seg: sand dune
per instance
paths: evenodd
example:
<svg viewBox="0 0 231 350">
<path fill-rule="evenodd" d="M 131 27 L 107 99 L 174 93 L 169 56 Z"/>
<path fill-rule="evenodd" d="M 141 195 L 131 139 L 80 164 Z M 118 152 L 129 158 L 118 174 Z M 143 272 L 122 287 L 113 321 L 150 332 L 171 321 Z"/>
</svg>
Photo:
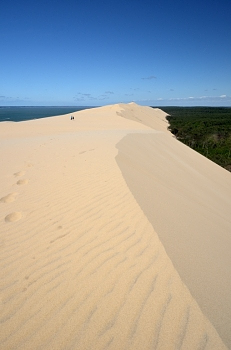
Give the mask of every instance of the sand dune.
<svg viewBox="0 0 231 350">
<path fill-rule="evenodd" d="M 1 275 L 0 294 L 0 349 L 49 349 L 108 350 L 185 349 L 225 349 L 231 346 L 228 330 L 230 326 L 228 282 L 229 262 L 228 250 L 230 222 L 230 174 L 179 143 L 168 132 L 164 111 L 130 104 L 122 104 L 75 112 L 75 121 L 70 121 L 69 115 L 17 123 L 2 123 L 0 127 L 1 165 L 0 206 L 1 210 L 0 225 L 0 271 Z M 210 231 L 212 236 L 210 250 L 206 254 Z M 215 309 L 209 314 L 210 303 L 215 303 Z M 209 276 L 203 285 L 203 276 Z M 190 236 L 189 243 L 184 237 Z"/>
</svg>

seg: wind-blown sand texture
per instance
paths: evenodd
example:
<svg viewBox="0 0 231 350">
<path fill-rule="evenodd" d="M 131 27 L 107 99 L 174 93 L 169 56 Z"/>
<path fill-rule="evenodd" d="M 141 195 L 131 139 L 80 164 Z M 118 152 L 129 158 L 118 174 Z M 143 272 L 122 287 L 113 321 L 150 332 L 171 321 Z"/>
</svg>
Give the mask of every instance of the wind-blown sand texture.
<svg viewBox="0 0 231 350">
<path fill-rule="evenodd" d="M 0 124 L 1 179 L 0 186 L 0 270 L 1 276 L 0 293 L 0 349 L 30 349 L 92 350 L 201 349 L 214 350 L 231 348 L 231 287 L 230 283 L 231 183 L 230 173 L 219 167 L 174 139 L 168 130 L 164 111 L 131 104 L 119 104 L 72 113 L 76 119 L 71 121 L 69 115 L 15 123 L 5 122 Z"/>
</svg>

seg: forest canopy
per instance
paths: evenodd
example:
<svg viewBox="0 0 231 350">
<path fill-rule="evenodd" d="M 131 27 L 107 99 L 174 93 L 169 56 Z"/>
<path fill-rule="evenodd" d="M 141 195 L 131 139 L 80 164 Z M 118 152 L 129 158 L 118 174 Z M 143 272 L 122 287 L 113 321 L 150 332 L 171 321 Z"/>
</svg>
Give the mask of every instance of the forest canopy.
<svg viewBox="0 0 231 350">
<path fill-rule="evenodd" d="M 169 123 L 169 130 L 175 135 L 177 139 L 226 169 L 231 171 L 231 107 L 159 107 L 168 114 L 167 119 Z"/>
</svg>

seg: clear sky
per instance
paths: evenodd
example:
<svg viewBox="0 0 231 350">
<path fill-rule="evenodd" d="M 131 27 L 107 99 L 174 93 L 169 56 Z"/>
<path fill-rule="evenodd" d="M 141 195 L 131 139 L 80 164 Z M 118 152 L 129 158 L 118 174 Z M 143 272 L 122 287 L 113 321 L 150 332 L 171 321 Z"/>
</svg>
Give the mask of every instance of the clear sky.
<svg viewBox="0 0 231 350">
<path fill-rule="evenodd" d="M 12 0 L 5 1 L 0 12 L 0 105 L 59 105 L 96 106 L 133 101 L 142 105 L 163 106 L 167 105 L 192 106 L 200 105 L 211 106 L 231 106 L 231 0 L 196 0 L 192 1 L 182 0 L 71 0 Z"/>
</svg>

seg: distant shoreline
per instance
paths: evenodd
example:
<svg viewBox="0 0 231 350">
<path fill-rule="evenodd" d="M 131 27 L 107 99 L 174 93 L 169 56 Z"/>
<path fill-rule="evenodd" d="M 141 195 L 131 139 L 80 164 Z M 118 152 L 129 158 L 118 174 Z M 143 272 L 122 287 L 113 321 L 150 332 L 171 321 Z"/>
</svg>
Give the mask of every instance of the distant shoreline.
<svg viewBox="0 0 231 350">
<path fill-rule="evenodd" d="M 86 109 L 93 108 L 95 107 L 79 106 L 0 106 L 0 122 L 9 121 L 17 122 L 22 121 L 37 119 L 55 116 L 66 114 Z"/>
</svg>

